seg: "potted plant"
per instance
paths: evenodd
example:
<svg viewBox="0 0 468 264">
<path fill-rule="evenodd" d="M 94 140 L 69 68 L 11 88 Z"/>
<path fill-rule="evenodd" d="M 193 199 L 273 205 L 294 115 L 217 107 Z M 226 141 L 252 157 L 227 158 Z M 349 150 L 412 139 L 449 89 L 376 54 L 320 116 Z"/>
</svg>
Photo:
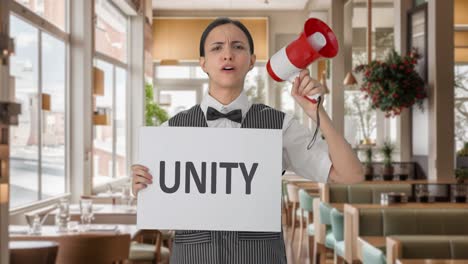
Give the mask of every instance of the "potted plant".
<svg viewBox="0 0 468 264">
<path fill-rule="evenodd" d="M 365 149 L 366 158 L 365 165 L 365 180 L 368 181 L 372 181 L 374 176 L 374 170 L 372 162 L 372 156 L 373 152 L 371 147 Z"/>
<path fill-rule="evenodd" d="M 468 142 L 464 142 L 464 147 L 458 151 L 457 152 L 456 163 L 456 167 L 459 168 L 468 168 Z"/>
<path fill-rule="evenodd" d="M 145 114 L 146 126 L 158 126 L 167 121 L 169 117 L 168 116 L 167 112 L 154 102 L 153 87 L 151 84 L 147 83 L 145 86 Z"/>
<path fill-rule="evenodd" d="M 385 141 L 381 149 L 381 153 L 382 153 L 384 158 L 383 162 L 384 166 L 382 176 L 383 174 L 383 179 L 387 181 L 393 180 L 394 174 L 393 176 L 394 170 L 392 163 L 392 155 L 394 151 L 394 145 L 389 141 Z"/>
<path fill-rule="evenodd" d="M 455 176 L 457 180 L 457 183 L 462 184 L 464 183 L 467 178 L 468 180 L 468 168 L 459 168 L 455 169 Z"/>
<path fill-rule="evenodd" d="M 379 109 L 384 112 L 386 117 L 399 115 L 404 108 L 409 108 L 416 103 L 422 110 L 424 100 L 427 96 L 424 86 L 424 82 L 417 72 L 415 68 L 417 61 L 420 57 L 418 53 L 414 52 L 405 56 L 400 55 L 394 50 L 389 53 L 384 61 L 375 60 L 367 65 L 360 65 L 355 68 L 355 72 L 362 72 L 364 75 L 361 90 L 366 93 L 366 98 L 370 98 L 373 109 Z"/>
</svg>

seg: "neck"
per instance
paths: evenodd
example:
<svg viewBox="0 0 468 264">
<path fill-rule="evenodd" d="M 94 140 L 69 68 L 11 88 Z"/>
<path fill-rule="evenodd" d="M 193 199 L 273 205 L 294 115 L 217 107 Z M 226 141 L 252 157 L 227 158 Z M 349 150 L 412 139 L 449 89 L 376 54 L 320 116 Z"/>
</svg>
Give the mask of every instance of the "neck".
<svg viewBox="0 0 468 264">
<path fill-rule="evenodd" d="M 209 90 L 209 94 L 219 102 L 224 105 L 227 105 L 234 101 L 237 97 L 238 98 L 242 91 L 242 87 L 238 88 L 215 88 L 214 86 L 210 86 Z"/>
</svg>

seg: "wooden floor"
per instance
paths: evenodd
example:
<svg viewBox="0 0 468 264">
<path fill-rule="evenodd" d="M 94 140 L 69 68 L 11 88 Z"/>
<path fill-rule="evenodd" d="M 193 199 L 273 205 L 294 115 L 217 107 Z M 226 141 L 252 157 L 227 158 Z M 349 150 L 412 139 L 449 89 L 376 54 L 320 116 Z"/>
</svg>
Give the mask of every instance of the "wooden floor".
<svg viewBox="0 0 468 264">
<path fill-rule="evenodd" d="M 289 264 L 309 264 L 308 247 L 308 242 L 307 235 L 306 231 L 304 232 L 302 245 L 301 256 L 297 258 L 298 251 L 300 246 L 299 240 L 300 236 L 299 233 L 299 228 L 296 229 L 296 231 L 293 243 L 292 244 L 290 239 L 291 235 L 291 228 L 287 228 L 287 227 L 283 225 L 284 239 L 286 246 L 287 260 Z M 334 259 L 328 258 L 326 264 L 332 264 Z"/>
</svg>

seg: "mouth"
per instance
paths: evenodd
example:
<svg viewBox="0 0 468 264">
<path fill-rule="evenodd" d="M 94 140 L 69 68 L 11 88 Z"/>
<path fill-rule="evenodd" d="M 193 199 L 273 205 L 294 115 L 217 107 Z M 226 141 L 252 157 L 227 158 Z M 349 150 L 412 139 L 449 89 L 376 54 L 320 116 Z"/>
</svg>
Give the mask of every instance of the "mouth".
<svg viewBox="0 0 468 264">
<path fill-rule="evenodd" d="M 221 68 L 222 71 L 227 72 L 231 72 L 235 70 L 236 69 L 232 66 L 225 66 Z"/>
</svg>

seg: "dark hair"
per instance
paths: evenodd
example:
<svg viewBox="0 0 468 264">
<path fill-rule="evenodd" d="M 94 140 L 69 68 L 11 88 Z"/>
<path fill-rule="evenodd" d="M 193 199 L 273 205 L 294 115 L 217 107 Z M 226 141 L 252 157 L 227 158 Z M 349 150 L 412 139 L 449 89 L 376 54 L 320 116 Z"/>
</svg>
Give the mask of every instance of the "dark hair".
<svg viewBox="0 0 468 264">
<path fill-rule="evenodd" d="M 220 17 L 222 18 L 218 18 L 209 24 L 206 28 L 202 34 L 200 41 L 200 45 L 199 49 L 200 57 L 204 57 L 205 55 L 204 45 L 206 41 L 206 39 L 208 35 L 212 30 L 218 26 L 226 24 L 232 24 L 236 26 L 243 31 L 247 38 L 250 49 L 250 53 L 253 54 L 254 52 L 254 46 L 252 37 L 250 33 L 246 27 L 240 21 L 231 19 L 226 17 Z"/>
</svg>

